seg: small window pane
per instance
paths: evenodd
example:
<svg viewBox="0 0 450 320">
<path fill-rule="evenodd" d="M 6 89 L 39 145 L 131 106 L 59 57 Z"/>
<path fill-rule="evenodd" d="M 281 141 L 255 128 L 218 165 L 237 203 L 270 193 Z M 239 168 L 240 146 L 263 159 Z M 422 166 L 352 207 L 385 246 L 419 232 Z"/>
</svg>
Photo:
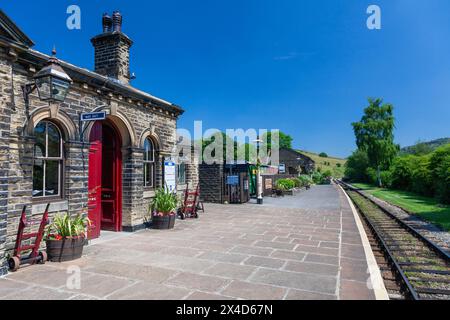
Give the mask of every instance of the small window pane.
<svg viewBox="0 0 450 320">
<path fill-rule="evenodd" d="M 61 139 L 59 131 L 53 124 L 49 123 L 48 124 L 48 157 L 53 157 L 57 158 L 61 157 Z"/>
<path fill-rule="evenodd" d="M 145 149 L 144 160 L 147 161 L 154 161 L 154 146 L 152 141 L 146 138 L 144 148 Z"/>
<path fill-rule="evenodd" d="M 46 123 L 44 122 L 45 123 L 40 123 L 35 129 L 36 144 L 35 145 L 35 157 L 46 157 Z"/>
<path fill-rule="evenodd" d="M 153 164 L 151 163 L 145 163 L 144 166 L 144 185 L 148 187 L 153 187 Z"/>
<path fill-rule="evenodd" d="M 42 160 L 38 160 L 38 159 L 34 161 L 33 174 L 33 196 L 36 197 L 42 197 L 43 195 L 43 187 L 44 167 L 44 161 Z"/>
<path fill-rule="evenodd" d="M 45 196 L 57 196 L 59 193 L 59 161 L 46 161 L 45 180 Z"/>
</svg>

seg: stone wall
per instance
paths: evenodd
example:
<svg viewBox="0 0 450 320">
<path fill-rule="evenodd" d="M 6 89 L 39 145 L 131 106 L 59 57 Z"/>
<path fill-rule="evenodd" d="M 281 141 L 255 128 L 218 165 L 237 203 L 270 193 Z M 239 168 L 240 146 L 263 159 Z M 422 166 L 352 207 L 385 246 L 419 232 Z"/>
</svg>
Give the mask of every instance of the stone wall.
<svg viewBox="0 0 450 320">
<path fill-rule="evenodd" d="M 174 149 L 176 141 L 176 125 L 177 117 L 159 107 L 143 104 L 116 94 L 100 92 L 84 83 L 74 82 L 64 103 L 56 106 L 51 106 L 39 100 L 36 91 L 31 95 L 29 106 L 25 106 L 20 86 L 32 81 L 34 69 L 6 59 L 3 47 L 0 59 L 0 85 L 1 90 L 0 111 L 0 264 L 4 265 L 5 261 L 3 257 L 6 252 L 11 253 L 14 246 L 21 210 L 26 205 L 29 218 L 40 218 L 42 214 L 42 203 L 36 203 L 32 196 L 33 151 L 35 140 L 29 129 L 44 119 L 54 122 L 64 134 L 64 197 L 57 201 L 52 201 L 51 214 L 68 212 L 74 214 L 87 210 L 89 163 L 88 158 L 90 145 L 80 139 L 78 121 L 80 113 L 104 110 L 108 113 L 108 118 L 118 127 L 123 139 L 123 186 L 122 217 L 124 231 L 132 231 L 138 229 L 143 225 L 149 202 L 153 193 L 148 191 L 144 197 L 143 176 L 143 142 L 145 137 L 153 138 L 160 151 L 156 174 L 157 178 L 157 186 L 163 186 L 162 161 Z M 11 66 L 13 66 L 14 86 L 14 96 L 11 95 Z M 14 109 L 11 105 L 11 99 L 15 100 Z M 86 141 L 89 133 L 89 128 L 84 138 Z M 0 269 L 0 273 L 6 269 Z"/>
<path fill-rule="evenodd" d="M 206 165 L 208 164 L 199 164 L 199 177 L 201 192 L 201 198 L 204 202 L 217 203 L 223 203 L 223 164 Z"/>
<path fill-rule="evenodd" d="M 7 221 L 8 217 L 7 213 L 8 195 L 9 154 L 8 147 L 8 143 L 10 131 L 10 114 L 12 106 L 11 83 L 11 68 L 10 63 L 7 59 L 6 49 L 0 48 L 0 276 L 4 275 L 7 271 L 6 251 Z"/>
</svg>

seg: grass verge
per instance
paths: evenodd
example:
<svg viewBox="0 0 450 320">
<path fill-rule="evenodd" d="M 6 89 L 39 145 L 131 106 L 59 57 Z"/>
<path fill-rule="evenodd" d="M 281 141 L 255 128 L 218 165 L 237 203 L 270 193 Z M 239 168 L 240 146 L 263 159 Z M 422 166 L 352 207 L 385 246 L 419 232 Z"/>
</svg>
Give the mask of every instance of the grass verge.
<svg viewBox="0 0 450 320">
<path fill-rule="evenodd" d="M 441 204 L 433 198 L 425 197 L 409 192 L 396 190 L 382 189 L 366 184 L 356 183 L 352 185 L 374 196 L 387 202 L 402 208 L 411 213 L 415 214 L 423 219 L 440 227 L 444 230 L 448 232 L 450 231 L 450 206 L 448 206 Z"/>
</svg>

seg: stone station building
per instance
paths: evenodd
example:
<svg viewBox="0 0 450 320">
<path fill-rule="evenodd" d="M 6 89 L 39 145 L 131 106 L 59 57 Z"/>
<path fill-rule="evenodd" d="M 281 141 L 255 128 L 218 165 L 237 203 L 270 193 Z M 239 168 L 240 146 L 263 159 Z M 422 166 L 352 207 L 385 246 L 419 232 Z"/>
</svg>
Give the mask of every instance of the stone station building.
<svg viewBox="0 0 450 320">
<path fill-rule="evenodd" d="M 103 19 L 103 32 L 91 40 L 95 50 L 95 72 L 61 61 L 32 49 L 33 43 L 0 9 L 0 276 L 7 272 L 7 255 L 12 253 L 22 208 L 27 205 L 27 217 L 40 218 L 47 204 L 51 203 L 50 214 L 69 212 L 73 214 L 87 211 L 96 226 L 89 237 L 100 237 L 100 230 L 123 231 L 133 231 L 141 229 L 149 215 L 148 208 L 155 189 L 164 185 L 164 161 L 175 158 L 177 120 L 184 112 L 180 107 L 134 88 L 130 84 L 130 48 L 134 42 L 122 32 L 122 16 L 116 11 L 111 18 L 106 13 Z M 73 80 L 63 103 L 49 103 L 41 100 L 36 89 L 26 98 L 22 90 L 34 82 L 35 75 L 51 61 Z M 178 176 L 181 190 L 188 182 L 190 187 L 198 181 L 196 165 L 179 165 Z M 82 113 L 106 111 L 106 120 L 82 123 L 79 119 Z"/>
</svg>

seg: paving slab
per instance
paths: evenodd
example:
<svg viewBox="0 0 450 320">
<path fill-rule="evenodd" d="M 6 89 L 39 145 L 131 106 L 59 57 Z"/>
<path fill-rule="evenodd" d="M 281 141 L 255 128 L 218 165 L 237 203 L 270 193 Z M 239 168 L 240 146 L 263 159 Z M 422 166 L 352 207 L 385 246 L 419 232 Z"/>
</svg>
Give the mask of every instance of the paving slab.
<svg viewBox="0 0 450 320">
<path fill-rule="evenodd" d="M 166 231 L 144 230 L 134 233 L 120 233 L 102 232 L 102 237 L 92 242 L 86 248 L 82 259 L 66 263 L 52 263 L 27 267 L 0 280 L 0 299 L 65 299 L 80 300 L 103 299 L 142 299 L 146 300 L 171 299 L 207 300 L 226 299 L 276 300 L 281 299 L 299 300 L 374 299 L 375 295 L 366 282 L 370 277 L 359 230 L 350 206 L 340 190 L 335 186 L 319 186 L 291 197 L 277 198 L 266 198 L 263 206 L 251 203 L 240 206 L 205 204 L 206 213 L 194 220 L 177 221 L 175 229 Z M 68 289 L 67 284 L 74 270 L 80 272 L 81 285 L 80 289 Z"/>
<path fill-rule="evenodd" d="M 237 281 L 233 281 L 226 289 L 222 291 L 222 294 L 248 300 L 282 300 L 286 294 L 287 290 L 283 288 L 273 286 L 257 284 L 249 282 Z"/>
</svg>

